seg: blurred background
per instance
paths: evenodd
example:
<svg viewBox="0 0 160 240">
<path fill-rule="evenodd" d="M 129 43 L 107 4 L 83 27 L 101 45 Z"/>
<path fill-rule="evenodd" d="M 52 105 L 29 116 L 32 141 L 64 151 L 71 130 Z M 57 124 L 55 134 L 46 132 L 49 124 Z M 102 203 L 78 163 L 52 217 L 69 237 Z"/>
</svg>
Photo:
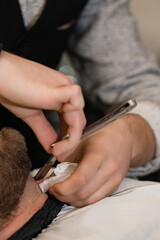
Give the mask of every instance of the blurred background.
<svg viewBox="0 0 160 240">
<path fill-rule="evenodd" d="M 138 21 L 138 27 L 145 44 L 150 51 L 154 53 L 156 57 L 159 64 L 160 64 L 160 0 L 131 0 L 131 6 L 130 4 L 131 10 L 132 12 L 137 19 Z"/>
<path fill-rule="evenodd" d="M 131 0 L 130 3 L 130 7 L 131 11 L 137 20 L 139 31 L 146 47 L 152 54 L 154 54 L 160 66 L 160 0 Z M 71 63 L 66 54 L 63 55 L 63 56 L 59 67 L 63 65 L 71 65 Z"/>
</svg>

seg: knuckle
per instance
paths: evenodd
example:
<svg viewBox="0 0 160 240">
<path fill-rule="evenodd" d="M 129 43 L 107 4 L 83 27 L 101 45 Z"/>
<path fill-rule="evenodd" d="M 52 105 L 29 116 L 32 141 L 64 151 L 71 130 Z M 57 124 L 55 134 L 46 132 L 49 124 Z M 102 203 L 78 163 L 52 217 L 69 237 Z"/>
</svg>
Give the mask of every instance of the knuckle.
<svg viewBox="0 0 160 240">
<path fill-rule="evenodd" d="M 71 87 L 73 87 L 75 94 L 81 94 L 82 92 L 81 91 L 81 87 L 78 85 L 74 85 Z"/>
<path fill-rule="evenodd" d="M 119 168 L 119 161 L 116 159 L 112 159 L 112 163 L 111 170 L 112 172 L 116 172 Z"/>
<path fill-rule="evenodd" d="M 85 127 L 87 122 L 86 118 L 84 117 L 86 116 L 83 116 L 82 123 L 83 127 Z"/>
<path fill-rule="evenodd" d="M 76 193 L 76 197 L 80 200 L 85 200 L 86 199 L 88 194 L 87 193 L 83 191 L 80 191 Z"/>
<path fill-rule="evenodd" d="M 96 202 L 96 200 L 91 198 L 89 199 L 86 201 L 85 200 L 85 205 L 90 205 Z"/>
<path fill-rule="evenodd" d="M 65 77 L 66 85 L 73 85 L 73 83 L 72 79 L 66 76 Z"/>
<path fill-rule="evenodd" d="M 72 85 L 72 87 L 73 93 L 75 97 L 80 96 L 82 96 L 82 91 L 80 86 L 78 85 Z"/>
<path fill-rule="evenodd" d="M 100 138 L 99 136 L 96 144 L 95 146 L 96 148 L 97 153 L 98 152 L 104 152 L 104 148 L 106 153 L 108 151 L 106 147 L 106 142 L 105 137 L 104 139 L 102 135 Z"/>
<path fill-rule="evenodd" d="M 80 86 L 76 85 L 69 86 L 71 87 L 71 96 L 72 94 L 71 99 L 71 101 L 73 104 L 75 106 L 79 109 L 83 109 L 84 107 L 84 100 Z"/>
<path fill-rule="evenodd" d="M 86 174 L 82 173 L 80 173 L 77 177 L 77 181 L 78 183 L 81 187 L 87 184 L 88 178 Z"/>
</svg>

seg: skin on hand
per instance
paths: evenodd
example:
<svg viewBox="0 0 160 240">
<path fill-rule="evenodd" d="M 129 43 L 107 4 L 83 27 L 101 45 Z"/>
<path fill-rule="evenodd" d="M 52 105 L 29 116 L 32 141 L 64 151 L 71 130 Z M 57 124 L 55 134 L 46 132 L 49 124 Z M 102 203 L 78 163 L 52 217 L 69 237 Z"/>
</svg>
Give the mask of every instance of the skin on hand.
<svg viewBox="0 0 160 240">
<path fill-rule="evenodd" d="M 78 144 L 81 136 L 82 131 L 86 123 L 85 117 L 83 112 L 84 102 L 81 90 L 78 85 L 73 85 L 72 80 L 59 72 L 32 61 L 27 60 L 9 53 L 2 51 L 0 59 L 0 66 L 1 70 L 0 75 L 0 103 L 28 124 L 32 129 L 42 145 L 48 153 L 53 153 L 57 156 L 61 155 L 61 159 L 68 155 Z M 70 138 L 66 140 L 57 143 L 53 151 L 49 146 L 57 140 L 57 134 L 43 114 L 42 110 L 57 110 L 62 116 L 66 127 L 66 131 L 70 134 Z"/>
<path fill-rule="evenodd" d="M 60 200 L 68 203 L 76 207 L 80 207 L 94 203 L 106 196 L 110 196 L 114 192 L 115 192 L 126 175 L 128 171 L 129 167 L 137 167 L 149 161 L 153 158 L 155 151 L 155 139 L 152 130 L 146 121 L 138 115 L 129 114 L 119 119 L 97 132 L 83 140 L 72 156 L 67 159 L 72 162 L 78 162 L 79 164 L 74 173 L 67 179 L 63 182 L 56 184 L 51 188 L 49 189 L 50 193 L 55 195 Z"/>
</svg>

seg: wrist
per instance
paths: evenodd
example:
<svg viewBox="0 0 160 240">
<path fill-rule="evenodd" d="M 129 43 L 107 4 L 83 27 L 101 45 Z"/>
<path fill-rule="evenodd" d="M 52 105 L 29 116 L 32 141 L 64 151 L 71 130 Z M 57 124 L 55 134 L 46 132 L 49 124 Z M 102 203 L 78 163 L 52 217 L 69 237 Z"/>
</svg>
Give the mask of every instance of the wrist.
<svg viewBox="0 0 160 240">
<path fill-rule="evenodd" d="M 153 159 L 155 153 L 155 149 L 156 143 L 154 134 L 150 126 L 141 116 L 134 114 L 127 114 L 122 118 L 125 122 L 127 125 L 127 129 L 129 130 L 131 138 L 130 140 L 131 148 L 131 158 L 130 167 L 136 167 L 144 165 L 144 164 Z"/>
</svg>

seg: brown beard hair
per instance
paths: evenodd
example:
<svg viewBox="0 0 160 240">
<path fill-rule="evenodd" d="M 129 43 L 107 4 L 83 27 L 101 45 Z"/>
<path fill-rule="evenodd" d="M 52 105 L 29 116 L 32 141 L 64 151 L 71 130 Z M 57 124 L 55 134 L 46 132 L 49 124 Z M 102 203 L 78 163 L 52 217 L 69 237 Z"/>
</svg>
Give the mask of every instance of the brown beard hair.
<svg viewBox="0 0 160 240">
<path fill-rule="evenodd" d="M 13 218 L 20 201 L 20 199 L 23 194 L 27 179 L 30 172 L 31 167 L 31 163 L 29 158 L 27 154 L 27 150 L 24 138 L 18 131 L 11 129 L 7 128 L 3 128 L 0 132 L 0 229 L 7 225 L 11 220 Z"/>
</svg>

